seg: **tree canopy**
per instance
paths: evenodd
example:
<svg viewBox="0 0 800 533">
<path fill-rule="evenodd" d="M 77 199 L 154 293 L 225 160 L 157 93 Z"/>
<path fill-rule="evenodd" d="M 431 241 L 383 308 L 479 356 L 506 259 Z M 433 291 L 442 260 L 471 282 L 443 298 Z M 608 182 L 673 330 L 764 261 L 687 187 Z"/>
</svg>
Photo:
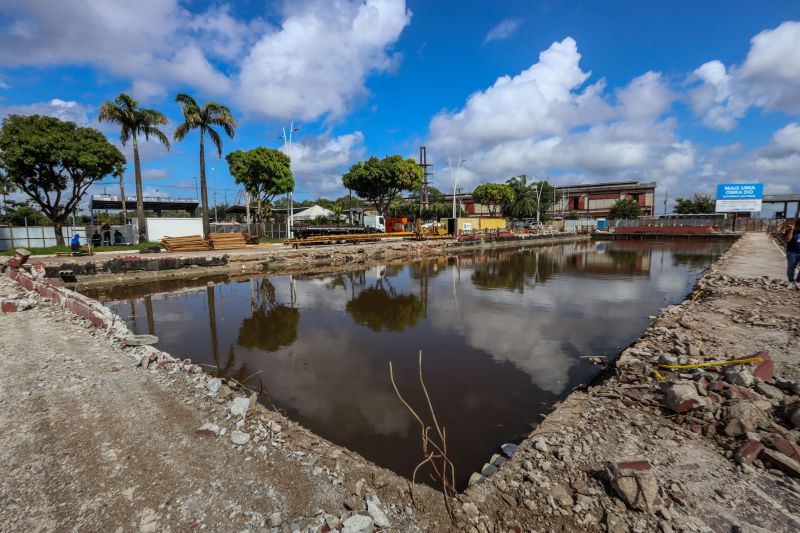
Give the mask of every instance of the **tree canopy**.
<svg viewBox="0 0 800 533">
<path fill-rule="evenodd" d="M 354 191 L 357 195 L 373 204 L 380 215 L 384 213 L 389 205 L 398 193 L 418 189 L 423 179 L 423 172 L 413 159 L 404 159 L 398 155 L 392 155 L 380 160 L 373 156 L 369 160 L 357 163 L 343 176 L 342 181 L 345 187 Z"/>
<path fill-rule="evenodd" d="M 105 102 L 100 107 L 98 120 L 120 125 L 120 142 L 124 147 L 132 138 L 134 161 L 135 184 L 136 188 L 138 229 L 140 242 L 146 241 L 146 234 L 145 215 L 143 203 L 142 179 L 137 137 L 142 134 L 147 141 L 152 137 L 159 141 L 169 150 L 170 146 L 169 139 L 157 126 L 167 124 L 168 120 L 164 114 L 154 109 L 141 108 L 137 101 L 125 93 L 121 93 L 113 102 Z"/>
<path fill-rule="evenodd" d="M 554 198 L 554 188 L 546 181 L 528 182 L 525 174 L 508 179 L 507 184 L 513 192 L 513 198 L 502 205 L 502 211 L 504 215 L 512 219 L 531 218 L 536 217 L 538 212 L 540 219 L 544 220 L 557 196 Z"/>
<path fill-rule="evenodd" d="M 294 189 L 294 181 L 290 167 L 290 158 L 278 150 L 258 147 L 247 151 L 237 150 L 229 154 L 225 158 L 229 165 L 230 172 L 237 184 L 243 185 L 250 194 L 270 202 L 275 196 L 288 193 Z"/>
<path fill-rule="evenodd" d="M 691 199 L 677 198 L 675 206 L 673 210 L 675 214 L 707 214 L 715 212 L 715 201 L 708 195 L 697 193 L 695 193 Z"/>
<path fill-rule="evenodd" d="M 102 133 L 94 129 L 79 127 L 74 123 L 62 121 L 56 118 L 36 115 L 28 116 L 11 115 L 4 119 L 0 135 L 0 160 L 5 171 L 16 187 L 30 198 L 54 224 L 58 245 L 63 246 L 64 241 L 61 229 L 68 216 L 77 208 L 78 204 L 92 184 L 108 175 L 121 176 L 124 172 L 126 160 L 122 153 L 106 139 Z"/>
<path fill-rule="evenodd" d="M 632 199 L 621 199 L 616 200 L 609 210 L 609 214 L 608 215 L 610 219 L 632 219 L 637 218 L 641 215 L 641 211 L 640 207 L 636 201 Z"/>
<path fill-rule="evenodd" d="M 199 129 L 200 145 L 200 181 L 203 227 L 204 235 L 207 236 L 210 230 L 207 187 L 205 167 L 205 135 L 208 134 L 218 153 L 218 157 L 222 157 L 222 139 L 215 126 L 220 128 L 232 139 L 237 123 L 229 108 L 216 102 L 209 102 L 202 106 L 191 96 L 185 93 L 179 93 L 174 100 L 181 105 L 184 118 L 184 122 L 175 129 L 174 139 L 181 142 L 192 129 Z"/>
<path fill-rule="evenodd" d="M 478 186 L 474 189 L 472 196 L 473 200 L 489 208 L 490 216 L 495 217 L 501 205 L 509 205 L 513 202 L 514 196 L 514 190 L 507 184 L 486 183 Z"/>
</svg>

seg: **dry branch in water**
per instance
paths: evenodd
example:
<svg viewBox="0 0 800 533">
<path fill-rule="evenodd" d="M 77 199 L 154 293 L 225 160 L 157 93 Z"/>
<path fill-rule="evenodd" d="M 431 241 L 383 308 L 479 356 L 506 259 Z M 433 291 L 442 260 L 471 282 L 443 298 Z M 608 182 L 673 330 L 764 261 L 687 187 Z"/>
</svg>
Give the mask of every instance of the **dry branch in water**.
<svg viewBox="0 0 800 533">
<path fill-rule="evenodd" d="M 428 425 L 403 397 L 395 382 L 392 363 L 389 363 L 390 376 L 391 382 L 399 399 L 414 417 L 420 425 L 422 452 L 423 459 L 414 469 L 412 475 L 412 488 L 411 492 L 413 500 L 413 485 L 416 481 L 417 472 L 426 463 L 431 465 L 435 478 L 441 481 L 445 504 L 449 514 L 453 516 L 450 500 L 458 494 L 455 488 L 455 471 L 454 466 L 447 454 L 446 431 L 444 427 L 439 425 L 423 376 L 422 365 L 422 352 L 420 351 L 418 360 L 420 384 L 429 409 L 432 425 Z M 436 433 L 432 439 L 430 435 L 431 429 L 435 429 Z"/>
</svg>

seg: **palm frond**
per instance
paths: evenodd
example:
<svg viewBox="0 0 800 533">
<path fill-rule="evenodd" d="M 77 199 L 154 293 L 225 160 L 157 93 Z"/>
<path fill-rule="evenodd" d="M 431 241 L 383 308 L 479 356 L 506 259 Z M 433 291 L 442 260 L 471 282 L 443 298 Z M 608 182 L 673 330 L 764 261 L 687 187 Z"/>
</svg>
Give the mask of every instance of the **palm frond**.
<svg viewBox="0 0 800 533">
<path fill-rule="evenodd" d="M 184 122 L 177 127 L 173 133 L 173 139 L 177 141 L 182 141 L 192 128 L 188 123 Z"/>
<path fill-rule="evenodd" d="M 168 138 L 161 130 L 154 126 L 144 126 L 141 130 L 147 140 L 151 136 L 155 138 L 160 142 L 165 145 L 168 150 L 170 149 L 170 143 Z"/>
<path fill-rule="evenodd" d="M 212 141 L 216 147 L 218 152 L 218 156 L 222 158 L 222 141 L 217 131 L 210 127 L 207 127 L 207 131 Z"/>
<path fill-rule="evenodd" d="M 123 110 L 130 111 L 135 111 L 138 107 L 138 102 L 126 93 L 120 93 L 115 100 L 117 106 Z"/>
</svg>

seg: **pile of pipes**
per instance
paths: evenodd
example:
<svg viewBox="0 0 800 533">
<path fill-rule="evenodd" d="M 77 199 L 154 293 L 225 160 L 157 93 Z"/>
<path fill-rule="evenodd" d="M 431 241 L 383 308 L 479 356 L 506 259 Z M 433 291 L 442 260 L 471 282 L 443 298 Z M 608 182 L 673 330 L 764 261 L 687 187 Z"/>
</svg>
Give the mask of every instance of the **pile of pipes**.
<svg viewBox="0 0 800 533">
<path fill-rule="evenodd" d="M 168 251 L 173 252 L 205 251 L 210 250 L 210 242 L 199 236 L 167 237 L 162 238 L 161 243 Z"/>
<path fill-rule="evenodd" d="M 209 233 L 209 239 L 212 249 L 217 250 L 225 250 L 245 248 L 246 246 L 246 242 L 243 234 L 238 232 L 234 232 L 230 233 Z"/>
</svg>

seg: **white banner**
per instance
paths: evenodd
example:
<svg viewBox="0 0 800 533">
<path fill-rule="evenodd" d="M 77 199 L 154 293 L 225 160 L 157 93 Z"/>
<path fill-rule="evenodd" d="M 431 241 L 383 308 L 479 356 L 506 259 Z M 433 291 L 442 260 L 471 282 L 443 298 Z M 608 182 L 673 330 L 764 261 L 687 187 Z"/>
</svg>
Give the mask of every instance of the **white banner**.
<svg viewBox="0 0 800 533">
<path fill-rule="evenodd" d="M 716 201 L 715 212 L 720 213 L 749 212 L 760 212 L 762 208 L 762 199 L 718 199 Z"/>
</svg>

